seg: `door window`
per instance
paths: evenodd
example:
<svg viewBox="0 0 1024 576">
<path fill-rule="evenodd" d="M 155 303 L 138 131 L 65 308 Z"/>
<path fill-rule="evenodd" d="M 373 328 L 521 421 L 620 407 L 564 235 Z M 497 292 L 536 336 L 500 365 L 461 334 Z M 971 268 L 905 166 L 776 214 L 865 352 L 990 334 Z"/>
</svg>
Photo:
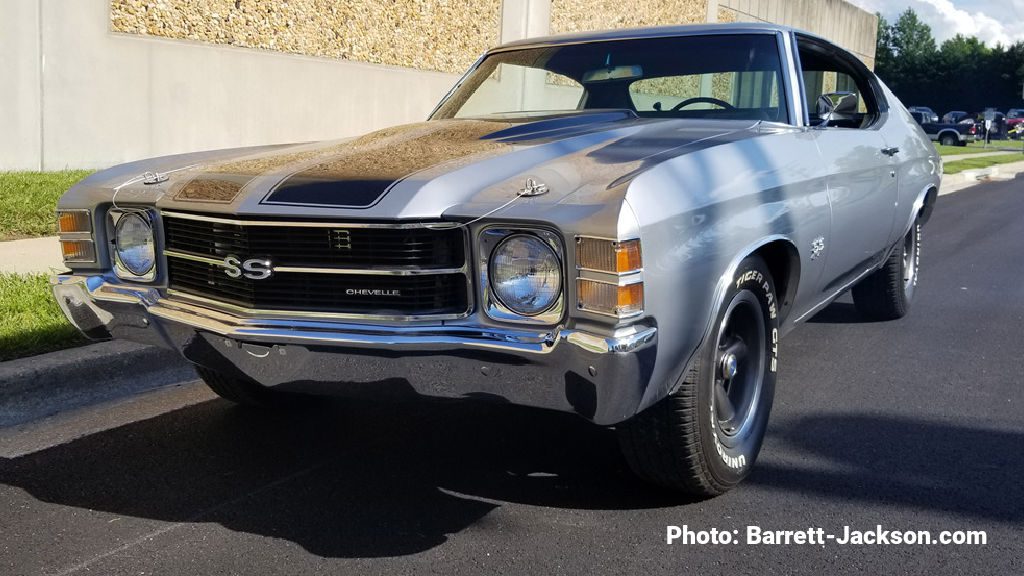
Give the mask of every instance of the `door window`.
<svg viewBox="0 0 1024 576">
<path fill-rule="evenodd" d="M 837 54 L 834 51 L 801 38 L 799 50 L 804 87 L 804 94 L 811 125 L 818 125 L 827 120 L 829 127 L 852 128 L 867 128 L 878 118 L 880 110 L 878 97 L 868 76 L 849 57 Z M 832 95 L 831 100 L 839 105 L 826 119 L 818 101 L 824 95 Z"/>
</svg>

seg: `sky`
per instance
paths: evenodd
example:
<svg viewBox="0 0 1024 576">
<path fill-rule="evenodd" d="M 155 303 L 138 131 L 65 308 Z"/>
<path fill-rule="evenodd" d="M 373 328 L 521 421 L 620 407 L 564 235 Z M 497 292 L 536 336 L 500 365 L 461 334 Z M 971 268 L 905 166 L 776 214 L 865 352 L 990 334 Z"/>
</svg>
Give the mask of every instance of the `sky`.
<svg viewBox="0 0 1024 576">
<path fill-rule="evenodd" d="M 913 8 L 920 18 L 930 26 L 938 44 L 958 33 L 968 36 L 976 36 L 991 46 L 1000 41 L 1005 45 L 1024 40 L 1024 0 L 848 0 L 854 4 L 872 12 L 879 12 L 890 22 L 895 21 L 900 13 L 908 7 Z"/>
</svg>

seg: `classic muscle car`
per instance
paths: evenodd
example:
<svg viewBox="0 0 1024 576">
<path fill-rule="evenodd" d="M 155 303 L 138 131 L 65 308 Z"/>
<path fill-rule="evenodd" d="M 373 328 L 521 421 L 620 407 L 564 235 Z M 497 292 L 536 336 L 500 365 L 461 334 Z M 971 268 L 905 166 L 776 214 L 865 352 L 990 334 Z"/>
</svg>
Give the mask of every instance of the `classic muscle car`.
<svg viewBox="0 0 1024 576">
<path fill-rule="evenodd" d="M 240 403 L 271 403 L 287 392 L 487 399 L 577 414 L 599 426 L 615 427 L 630 465 L 643 479 L 703 497 L 723 493 L 747 477 L 762 446 L 780 364 L 778 339 L 852 287 L 856 308 L 875 319 L 896 319 L 906 314 L 916 290 L 920 234 L 936 200 L 942 165 L 931 143 L 897 99 L 856 57 L 818 37 L 778 26 L 751 24 L 634 29 L 532 39 L 492 48 L 473 65 L 424 122 L 386 129 L 350 140 L 184 154 L 124 164 L 93 175 L 67 192 L 58 204 L 59 228 L 68 272 L 52 278 L 54 294 L 70 320 L 90 337 L 126 339 L 178 349 L 217 394 Z"/>
</svg>

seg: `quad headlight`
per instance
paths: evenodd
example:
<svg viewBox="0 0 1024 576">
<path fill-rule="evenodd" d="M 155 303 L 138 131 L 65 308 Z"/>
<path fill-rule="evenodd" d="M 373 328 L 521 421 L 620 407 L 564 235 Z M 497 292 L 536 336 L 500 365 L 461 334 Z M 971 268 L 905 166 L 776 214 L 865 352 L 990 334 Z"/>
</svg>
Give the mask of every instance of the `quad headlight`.
<svg viewBox="0 0 1024 576">
<path fill-rule="evenodd" d="M 530 234 L 516 233 L 505 237 L 491 254 L 488 274 L 493 294 L 502 305 L 512 312 L 524 316 L 536 316 L 552 308 L 560 299 L 562 288 L 561 264 L 558 255 L 550 245 L 540 238 Z"/>
<path fill-rule="evenodd" d="M 145 212 L 126 212 L 117 219 L 115 227 L 115 249 L 117 264 L 130 275 L 138 279 L 145 279 L 153 272 L 155 264 L 155 243 L 152 225 Z M 124 276 L 118 269 L 119 276 Z"/>
</svg>

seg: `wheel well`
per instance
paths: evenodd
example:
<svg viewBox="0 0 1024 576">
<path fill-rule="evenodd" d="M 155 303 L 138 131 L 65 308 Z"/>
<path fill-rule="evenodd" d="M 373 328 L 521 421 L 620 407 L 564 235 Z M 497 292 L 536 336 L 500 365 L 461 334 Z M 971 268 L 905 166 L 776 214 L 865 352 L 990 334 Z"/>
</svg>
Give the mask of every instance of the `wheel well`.
<svg viewBox="0 0 1024 576">
<path fill-rule="evenodd" d="M 921 224 L 924 225 L 929 220 L 937 199 L 938 190 L 934 187 L 930 187 L 925 195 L 922 206 L 919 211 L 918 216 Z"/>
<path fill-rule="evenodd" d="M 796 294 L 800 273 L 800 262 L 799 255 L 794 245 L 785 240 L 776 240 L 759 248 L 755 253 L 764 260 L 772 276 L 779 301 L 779 314 L 780 322 L 784 320 L 789 312 Z"/>
<path fill-rule="evenodd" d="M 940 132 L 937 136 L 939 140 L 942 140 L 944 136 L 949 136 L 959 141 L 959 134 L 952 130 L 944 130 Z"/>
</svg>

